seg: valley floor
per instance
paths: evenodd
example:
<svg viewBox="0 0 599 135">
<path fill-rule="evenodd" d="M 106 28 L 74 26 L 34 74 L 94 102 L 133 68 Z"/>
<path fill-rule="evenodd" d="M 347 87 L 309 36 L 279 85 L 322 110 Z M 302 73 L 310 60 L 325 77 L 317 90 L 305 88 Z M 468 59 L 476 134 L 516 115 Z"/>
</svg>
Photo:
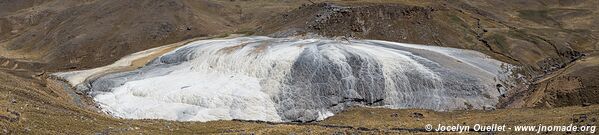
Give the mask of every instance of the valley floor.
<svg viewBox="0 0 599 135">
<path fill-rule="evenodd" d="M 310 123 L 276 123 L 234 120 L 230 121 L 190 122 L 182 122 L 159 120 L 129 120 L 114 118 L 102 113 L 80 107 L 68 97 L 68 93 L 51 81 L 47 81 L 45 73 L 37 73 L 26 71 L 14 71 L 0 68 L 0 126 L 2 134 L 92 134 L 96 133 L 107 134 L 154 134 L 158 133 L 171 134 L 281 134 L 297 133 L 302 134 L 322 134 L 343 133 L 347 134 L 356 133 L 376 134 L 383 133 L 387 134 L 412 133 L 417 134 L 426 133 L 425 124 L 439 125 L 467 125 L 471 126 L 475 124 L 488 125 L 497 124 L 509 127 L 516 126 L 556 125 L 565 126 L 572 124 L 577 125 L 594 125 L 599 115 L 599 105 L 552 108 L 537 108 L 503 109 L 488 111 L 477 110 L 446 112 L 437 112 L 428 110 L 410 109 L 394 109 L 354 107 L 322 121 Z M 524 134 L 530 134 L 535 132 L 516 132 Z M 513 133 L 509 130 L 505 132 L 498 132 L 508 134 Z M 559 134 L 564 132 L 550 132 Z"/>
</svg>

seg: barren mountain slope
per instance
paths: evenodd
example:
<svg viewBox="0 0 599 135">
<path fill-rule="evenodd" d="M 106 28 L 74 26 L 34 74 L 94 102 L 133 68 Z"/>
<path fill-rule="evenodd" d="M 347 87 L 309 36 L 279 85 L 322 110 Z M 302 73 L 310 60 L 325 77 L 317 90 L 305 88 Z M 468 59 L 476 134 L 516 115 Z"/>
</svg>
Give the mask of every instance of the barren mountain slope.
<svg viewBox="0 0 599 135">
<path fill-rule="evenodd" d="M 189 0 L 185 1 L 171 0 L 152 1 L 148 0 L 133 0 L 129 1 L 117 0 L 91 0 L 85 1 L 53 0 L 51 1 L 20 1 L 16 2 L 8 1 L 0 3 L 0 7 L 13 7 L 2 9 L 0 20 L 1 31 L 0 38 L 0 56 L 16 59 L 37 61 L 43 63 L 49 63 L 47 69 L 84 68 L 95 67 L 108 64 L 125 55 L 150 48 L 195 37 L 214 35 L 242 30 L 246 23 L 251 25 L 255 20 L 286 9 L 286 6 L 295 6 L 295 2 L 275 2 L 255 3 L 243 1 Z"/>
<path fill-rule="evenodd" d="M 187 37 L 200 36 L 220 32 L 210 28 L 226 28 L 220 24 L 208 22 L 195 15 L 180 2 L 176 1 L 149 1 L 139 2 L 114 0 L 116 1 L 92 1 L 87 3 L 79 2 L 65 8 L 65 2 L 75 2 L 73 1 L 56 1 L 48 2 L 25 9 L 20 10 L 15 14 L 5 17 L 8 21 L 11 28 L 11 34 L 7 36 L 4 46 L 5 51 L 9 51 L 10 55 L 5 57 L 25 58 L 47 62 L 51 62 L 55 65 L 65 66 L 62 64 L 79 63 L 83 64 L 94 63 L 107 63 L 115 58 L 139 50 L 169 42 L 177 41 Z M 175 38 L 165 38 L 170 36 Z"/>
<path fill-rule="evenodd" d="M 597 118 L 597 105 L 582 107 L 576 106 L 587 103 L 598 104 L 599 86 L 599 0 L 510 0 L 506 1 L 426 0 L 331 0 L 324 4 L 319 0 L 306 1 L 290 0 L 80 0 L 0 0 L 0 130 L 0 134 L 9 133 L 83 134 L 100 133 L 176 133 L 180 134 L 205 133 L 283 133 L 296 132 L 317 134 L 321 132 L 332 133 L 371 133 L 420 131 L 425 122 L 466 123 L 491 123 L 499 121 L 508 124 L 564 124 L 575 123 L 578 116 Z M 361 108 L 348 110 L 321 122 L 305 124 L 289 123 L 279 124 L 231 121 L 197 122 L 178 122 L 158 120 L 124 120 L 111 117 L 80 105 L 87 95 L 69 90 L 69 86 L 47 77 L 49 73 L 81 69 L 85 69 L 107 65 L 131 53 L 196 37 L 224 36 L 233 33 L 279 36 L 312 33 L 328 36 L 343 36 L 356 38 L 375 39 L 472 49 L 488 54 L 499 60 L 525 67 L 517 71 L 527 80 L 514 87 L 498 106 L 507 108 L 494 111 L 435 112 L 422 110 L 404 109 L 400 110 Z M 415 112 L 423 113 L 425 118 L 420 121 L 408 116 Z M 519 107 L 540 107 L 536 109 L 512 109 Z M 400 117 L 391 117 L 397 113 Z"/>
</svg>

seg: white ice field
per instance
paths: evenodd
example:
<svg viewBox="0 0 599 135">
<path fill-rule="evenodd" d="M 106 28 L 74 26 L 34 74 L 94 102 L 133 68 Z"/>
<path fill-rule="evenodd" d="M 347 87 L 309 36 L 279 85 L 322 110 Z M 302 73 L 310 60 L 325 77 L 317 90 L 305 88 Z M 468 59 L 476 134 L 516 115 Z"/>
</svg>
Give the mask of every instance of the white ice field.
<svg viewBox="0 0 599 135">
<path fill-rule="evenodd" d="M 238 119 L 272 121 L 307 121 L 320 120 L 333 115 L 349 106 L 355 105 L 380 106 L 392 108 L 416 108 L 431 109 L 440 111 L 469 108 L 480 109 L 484 107 L 492 108 L 498 101 L 499 92 L 497 86 L 505 75 L 505 64 L 481 53 L 467 50 L 371 40 L 334 40 L 321 38 L 311 39 L 289 38 L 273 38 L 258 36 L 194 41 L 160 56 L 138 69 L 113 73 L 104 71 L 120 66 L 126 66 L 136 59 L 147 56 L 150 50 L 130 55 L 115 64 L 95 69 L 54 74 L 67 80 L 79 90 L 89 93 L 102 110 L 116 117 L 136 119 L 162 119 L 184 121 L 202 121 Z"/>
</svg>

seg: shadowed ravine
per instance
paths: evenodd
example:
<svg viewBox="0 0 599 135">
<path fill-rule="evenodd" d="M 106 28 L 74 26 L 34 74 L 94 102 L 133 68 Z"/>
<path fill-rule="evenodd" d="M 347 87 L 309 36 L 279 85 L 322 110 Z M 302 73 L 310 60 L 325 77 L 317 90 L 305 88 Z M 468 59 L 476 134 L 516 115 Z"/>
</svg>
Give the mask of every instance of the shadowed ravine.
<svg viewBox="0 0 599 135">
<path fill-rule="evenodd" d="M 372 40 L 349 40 L 309 39 L 255 37 L 240 37 L 227 39 L 201 40 L 189 43 L 154 59 L 144 66 L 136 70 L 113 73 L 109 71 L 88 73 L 92 70 L 61 73 L 55 74 L 67 80 L 80 90 L 88 92 L 100 106 L 102 110 L 117 117 L 137 119 L 145 118 L 190 121 L 228 120 L 233 119 L 275 121 L 299 121 L 304 122 L 324 119 L 352 105 L 382 106 L 392 108 L 420 108 L 440 111 L 460 109 L 485 109 L 494 107 L 503 91 L 502 86 L 506 86 L 504 81 L 508 73 L 509 65 L 492 59 L 485 55 L 474 51 Z M 111 68 L 103 68 L 100 70 L 111 70 Z"/>
</svg>

